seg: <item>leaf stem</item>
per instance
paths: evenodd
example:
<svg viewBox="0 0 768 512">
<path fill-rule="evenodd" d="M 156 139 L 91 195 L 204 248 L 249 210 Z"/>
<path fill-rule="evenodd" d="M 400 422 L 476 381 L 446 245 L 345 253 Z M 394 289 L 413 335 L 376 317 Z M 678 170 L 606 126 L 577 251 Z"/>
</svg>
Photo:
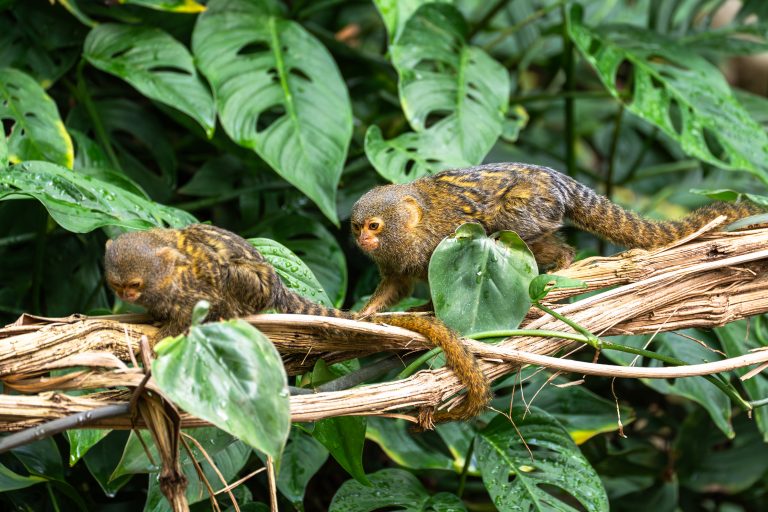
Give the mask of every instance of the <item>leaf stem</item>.
<svg viewBox="0 0 768 512">
<path fill-rule="evenodd" d="M 115 170 L 122 171 L 122 167 L 109 139 L 108 134 L 98 111 L 88 90 L 84 77 L 83 70 L 87 61 L 81 59 L 77 67 L 77 83 L 76 87 L 69 86 L 70 90 L 74 93 L 78 100 L 82 102 L 91 119 L 96 137 L 106 152 Z"/>
<path fill-rule="evenodd" d="M 466 40 L 469 41 L 493 19 L 501 10 L 503 8 L 508 4 L 510 0 L 498 0 L 486 13 L 473 27 L 467 36 Z"/>
<path fill-rule="evenodd" d="M 565 81 L 563 89 L 567 92 L 575 91 L 575 64 L 573 44 L 569 36 L 569 19 L 567 10 L 567 6 L 561 4 L 562 28 L 563 60 L 562 65 L 565 75 Z M 575 151 L 576 141 L 575 118 L 575 105 L 574 98 L 566 96 L 565 101 L 564 112 L 566 155 L 566 171 L 569 176 L 574 176 L 576 172 L 576 162 Z"/>
<path fill-rule="evenodd" d="M 473 454 L 474 450 L 474 438 L 470 443 L 465 455 L 465 459 L 464 464 L 461 471 L 459 483 L 457 489 L 456 494 L 460 499 L 464 492 L 469 468 Z"/>
<path fill-rule="evenodd" d="M 483 46 L 484 51 L 489 52 L 496 46 L 502 42 L 508 37 L 512 35 L 530 23 L 544 16 L 553 10 L 564 5 L 569 0 L 559 0 L 559 1 L 538 10 L 534 12 L 519 22 L 499 32 L 498 36 Z"/>
<path fill-rule="evenodd" d="M 398 380 L 406 378 L 410 376 L 417 371 L 420 366 L 424 364 L 429 360 L 433 358 L 442 353 L 442 349 L 440 347 L 436 347 L 421 355 L 408 365 L 397 375 L 396 379 Z"/>
<path fill-rule="evenodd" d="M 689 364 L 685 361 L 675 358 L 643 349 L 625 346 L 602 340 L 574 321 L 547 307 L 537 302 L 533 302 L 535 306 L 541 309 L 557 319 L 562 321 L 580 333 L 584 335 L 586 339 L 576 341 L 583 341 L 598 350 L 615 350 L 661 361 L 674 366 L 685 366 Z M 703 377 L 718 388 L 735 402 L 738 406 L 744 410 L 752 410 L 751 406 L 738 392 L 730 383 L 712 375 L 704 375 Z"/>
</svg>

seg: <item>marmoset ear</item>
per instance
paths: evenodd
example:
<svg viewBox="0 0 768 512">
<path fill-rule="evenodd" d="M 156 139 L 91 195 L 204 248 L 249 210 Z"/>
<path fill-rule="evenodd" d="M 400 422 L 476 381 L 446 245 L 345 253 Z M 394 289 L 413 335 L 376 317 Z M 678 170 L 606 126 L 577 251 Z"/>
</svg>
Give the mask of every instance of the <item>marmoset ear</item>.
<svg viewBox="0 0 768 512">
<path fill-rule="evenodd" d="M 167 261 L 178 265 L 187 263 L 187 257 L 177 249 L 170 247 L 163 247 L 158 249 L 155 253 L 156 256 Z"/>
<path fill-rule="evenodd" d="M 407 214 L 406 227 L 411 228 L 416 227 L 421 221 L 423 213 L 421 206 L 415 198 L 411 196 L 405 196 L 402 200 L 402 205 Z"/>
</svg>

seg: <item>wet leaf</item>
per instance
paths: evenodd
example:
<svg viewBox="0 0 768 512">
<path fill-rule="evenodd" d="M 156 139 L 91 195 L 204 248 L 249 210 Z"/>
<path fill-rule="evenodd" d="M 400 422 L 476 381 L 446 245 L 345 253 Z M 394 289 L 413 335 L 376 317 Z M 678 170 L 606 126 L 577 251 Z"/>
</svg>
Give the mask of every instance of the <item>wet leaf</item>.
<svg viewBox="0 0 768 512">
<path fill-rule="evenodd" d="M 476 455 L 483 481 L 497 509 L 501 511 L 540 510 L 576 510 L 568 504 L 574 498 L 587 512 L 609 511 L 608 500 L 599 476 L 581 453 L 566 431 L 554 418 L 534 406 L 527 412 L 522 408 L 513 408 L 512 419 L 499 415 L 481 432 L 476 442 Z M 557 489 L 557 494 L 548 492 L 551 487 Z M 566 501 L 560 492 L 569 496 Z"/>
<path fill-rule="evenodd" d="M 0 200 L 17 199 L 24 196 L 33 197 L 42 203 L 56 222 L 69 231 L 84 233 L 103 226 L 118 226 L 127 228 L 142 229 L 167 225 L 174 227 L 182 227 L 197 221 L 192 216 L 185 212 L 153 202 L 129 192 L 122 188 L 87 175 L 81 175 L 47 162 L 26 162 L 9 167 L 0 174 Z"/>
<path fill-rule="evenodd" d="M 272 343 L 260 332 L 241 319 L 190 327 L 189 335 L 166 339 L 154 347 L 158 355 L 152 365 L 153 375 L 162 391 L 185 411 L 205 420 L 239 438 L 252 447 L 268 455 L 278 458 L 286 441 L 290 427 L 289 398 L 286 375 L 280 356 Z"/>
<path fill-rule="evenodd" d="M 331 221 L 338 223 L 335 202 L 336 192 L 352 131 L 352 112 L 346 86 L 331 56 L 318 40 L 296 22 L 281 17 L 275 4 L 267 0 L 248 2 L 244 0 L 211 0 L 207 9 L 199 18 L 193 34 L 193 50 L 199 66 L 214 89 L 219 116 L 224 130 L 237 143 L 258 153 L 275 171 L 314 201 Z"/>
<path fill-rule="evenodd" d="M 523 319 L 531 304 L 528 292 L 529 283 L 538 274 L 535 259 L 523 241 L 513 232 L 503 231 L 495 238 L 487 237 L 479 224 L 464 224 L 457 229 L 454 237 L 447 238 L 441 242 L 432 255 L 429 266 L 429 282 L 436 315 L 451 327 L 466 336 L 481 332 L 516 328 Z"/>
</svg>

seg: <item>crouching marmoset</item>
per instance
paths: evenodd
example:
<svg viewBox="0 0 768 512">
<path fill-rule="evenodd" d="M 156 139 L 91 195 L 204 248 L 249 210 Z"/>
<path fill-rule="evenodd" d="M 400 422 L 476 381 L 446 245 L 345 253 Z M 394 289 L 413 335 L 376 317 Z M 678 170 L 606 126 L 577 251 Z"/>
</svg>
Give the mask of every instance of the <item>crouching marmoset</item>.
<svg viewBox="0 0 768 512">
<path fill-rule="evenodd" d="M 568 176 L 549 168 L 519 163 L 501 163 L 445 171 L 404 184 L 395 184 L 376 187 L 365 194 L 352 206 L 351 225 L 357 245 L 377 263 L 382 279 L 361 313 L 369 314 L 386 309 L 409 295 L 416 280 L 426 280 L 430 257 L 439 243 L 463 223 L 472 222 L 480 223 L 488 233 L 504 230 L 515 231 L 529 246 L 541 268 L 556 271 L 570 264 L 575 251 L 555 234 L 567 217 L 578 227 L 613 243 L 631 248 L 651 248 L 663 246 L 694 232 L 721 214 L 731 221 L 764 211 L 752 203 L 714 203 L 696 210 L 680 221 L 651 221 L 628 211 Z"/>
<path fill-rule="evenodd" d="M 143 306 L 152 317 L 161 324 L 158 338 L 182 333 L 189 327 L 194 306 L 200 299 L 210 302 L 209 320 L 233 318 L 272 309 L 282 313 L 307 314 L 355 319 L 361 316 L 317 304 L 287 288 L 274 269 L 248 241 L 229 231 L 209 225 L 195 224 L 182 229 L 154 229 L 127 233 L 107 242 L 105 257 L 106 282 L 121 300 Z M 447 366 L 453 370 L 468 390 L 460 405 L 449 411 L 438 411 L 422 424 L 426 426 L 433 422 L 468 419 L 482 411 L 490 396 L 490 385 L 474 357 L 456 334 L 435 318 L 413 315 L 394 315 L 380 318 L 361 318 L 372 322 L 392 325 L 418 332 L 444 351 Z"/>
</svg>

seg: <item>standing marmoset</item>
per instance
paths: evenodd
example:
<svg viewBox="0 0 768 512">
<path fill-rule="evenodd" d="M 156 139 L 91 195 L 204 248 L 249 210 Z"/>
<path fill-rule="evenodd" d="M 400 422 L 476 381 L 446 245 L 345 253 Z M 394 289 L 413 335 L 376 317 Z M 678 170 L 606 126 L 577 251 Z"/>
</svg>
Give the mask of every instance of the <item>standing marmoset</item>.
<svg viewBox="0 0 768 512">
<path fill-rule="evenodd" d="M 155 229 L 126 233 L 106 243 L 105 270 L 107 283 L 122 300 L 144 306 L 152 317 L 162 324 L 157 337 L 180 334 L 189 327 L 194 306 L 200 299 L 210 302 L 209 319 L 238 317 L 270 309 L 285 313 L 321 315 L 354 319 L 359 316 L 317 304 L 287 289 L 274 269 L 252 245 L 240 236 L 215 226 L 195 224 L 182 229 Z M 455 372 L 467 389 L 466 397 L 459 406 L 450 411 L 441 411 L 420 420 L 423 426 L 429 426 L 432 421 L 446 421 L 470 418 L 481 412 L 490 397 L 490 384 L 474 358 L 457 335 L 435 318 L 412 315 L 395 315 L 384 318 L 373 318 L 368 321 L 402 327 L 419 333 L 444 350 L 447 366 Z"/>
<path fill-rule="evenodd" d="M 418 179 L 408 184 L 395 184 L 376 187 L 361 197 L 352 208 L 351 224 L 356 244 L 378 264 L 382 279 L 361 313 L 368 314 L 383 310 L 409 295 L 416 280 L 426 280 L 431 254 L 444 237 L 450 236 L 462 223 L 479 222 L 489 234 L 503 229 L 515 231 L 528 245 L 541 267 L 554 270 L 567 266 L 572 260 L 575 251 L 555 234 L 567 217 L 577 226 L 616 244 L 628 247 L 651 248 L 666 245 L 693 232 L 720 215 L 726 215 L 730 221 L 764 211 L 751 203 L 715 203 L 696 210 L 680 221 L 650 221 L 626 210 L 568 176 L 546 167 L 513 163 L 500 163 L 446 171 Z"/>
</svg>

